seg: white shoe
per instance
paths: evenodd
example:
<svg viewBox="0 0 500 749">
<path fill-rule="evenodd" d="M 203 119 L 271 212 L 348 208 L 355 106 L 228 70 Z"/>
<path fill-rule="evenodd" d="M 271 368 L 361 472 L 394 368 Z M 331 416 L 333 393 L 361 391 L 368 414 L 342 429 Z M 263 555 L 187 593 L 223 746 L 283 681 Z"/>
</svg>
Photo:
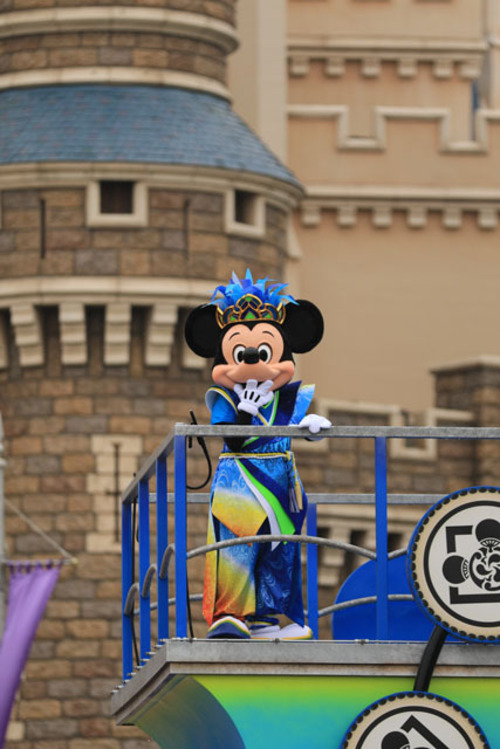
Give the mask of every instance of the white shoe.
<svg viewBox="0 0 500 749">
<path fill-rule="evenodd" d="M 277 636 L 277 639 L 284 640 L 310 640 L 314 639 L 313 633 L 310 627 L 306 625 L 302 626 L 296 623 L 292 623 L 282 628 Z"/>
<path fill-rule="evenodd" d="M 263 617 L 260 619 L 251 619 L 246 622 L 250 631 L 251 639 L 259 640 L 276 639 L 279 635 L 280 629 L 279 620 L 273 617 Z"/>
<path fill-rule="evenodd" d="M 250 627 L 250 631 L 251 639 L 254 640 L 280 639 L 280 634 L 281 630 L 279 625 L 267 625 L 269 626 L 254 627 Z"/>
<path fill-rule="evenodd" d="M 250 625 L 250 635 L 252 640 L 281 640 L 285 641 L 294 640 L 310 640 L 314 639 L 311 628 L 306 625 L 302 626 L 296 623 L 292 623 L 280 629 L 279 624 L 261 625 Z"/>
</svg>

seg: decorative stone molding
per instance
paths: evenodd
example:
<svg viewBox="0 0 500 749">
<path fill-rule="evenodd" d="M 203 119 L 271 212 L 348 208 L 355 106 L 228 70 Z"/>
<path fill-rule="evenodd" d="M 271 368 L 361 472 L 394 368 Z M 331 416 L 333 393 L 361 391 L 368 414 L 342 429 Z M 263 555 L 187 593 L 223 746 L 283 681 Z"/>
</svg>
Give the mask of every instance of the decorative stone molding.
<svg viewBox="0 0 500 749">
<path fill-rule="evenodd" d="M 478 225 L 481 229 L 492 230 L 497 228 L 498 224 L 498 215 L 499 207 L 481 207 L 479 211 L 478 220 Z"/>
<path fill-rule="evenodd" d="M 325 75 L 329 77 L 340 77 L 344 75 L 345 71 L 345 62 L 341 56 L 337 55 L 333 55 L 326 58 L 325 63 Z"/>
<path fill-rule="evenodd" d="M 360 210 L 371 212 L 373 226 L 380 228 L 390 228 L 394 212 L 405 212 L 408 227 L 412 229 L 426 229 L 429 210 L 441 214 L 443 227 L 450 230 L 456 230 L 461 227 L 463 212 L 476 214 L 478 228 L 485 231 L 497 229 L 500 210 L 500 191 L 482 190 L 424 189 L 395 187 L 389 188 L 342 186 L 312 186 L 307 187 L 306 197 L 300 207 L 301 222 L 304 227 L 315 227 L 319 225 L 325 211 L 335 211 L 337 224 L 343 227 L 355 227 Z"/>
<path fill-rule="evenodd" d="M 397 64 L 397 73 L 400 78 L 414 78 L 417 74 L 418 61 L 417 57 L 403 57 L 398 59 Z"/>
<path fill-rule="evenodd" d="M 124 365 L 128 364 L 130 356 L 130 344 L 131 332 L 130 328 L 131 318 L 131 304 L 124 302 L 116 302 L 106 305 L 105 322 L 104 353 L 104 363 L 107 365 Z"/>
<path fill-rule="evenodd" d="M 457 206 L 449 206 L 443 209 L 443 215 L 442 219 L 444 228 L 452 230 L 460 229 L 462 225 L 462 210 Z"/>
<path fill-rule="evenodd" d="M 303 225 L 309 227 L 315 227 L 319 225 L 321 221 L 321 211 L 320 206 L 313 202 L 307 201 L 307 204 L 301 204 L 301 220 Z"/>
<path fill-rule="evenodd" d="M 87 359 L 87 340 L 86 329 L 85 306 L 80 302 L 65 301 L 59 305 L 59 323 L 61 339 L 61 356 L 63 365 L 75 365 L 84 364 Z"/>
<path fill-rule="evenodd" d="M 356 137 L 349 134 L 350 108 L 345 105 L 330 105 L 296 104 L 287 106 L 289 118 L 316 119 L 337 121 L 337 149 L 341 151 L 347 150 L 360 151 L 385 151 L 388 147 L 386 122 L 393 120 L 403 121 L 438 122 L 438 149 L 440 153 L 489 153 L 489 127 L 494 123 L 500 123 L 500 110 L 478 109 L 475 115 L 475 127 L 476 139 L 467 141 L 452 141 L 450 125 L 452 114 L 449 108 L 428 108 L 375 106 L 373 110 L 374 134 L 368 137 Z"/>
<path fill-rule="evenodd" d="M 339 206 L 337 213 L 337 221 L 340 226 L 349 227 L 354 226 L 357 221 L 357 210 L 355 205 L 351 204 L 344 204 Z"/>
<path fill-rule="evenodd" d="M 310 67 L 309 63 L 310 59 L 308 55 L 302 54 L 293 54 L 289 56 L 289 70 L 291 75 L 295 77 L 300 77 L 308 75 Z"/>
<path fill-rule="evenodd" d="M 22 367 L 38 366 L 44 364 L 44 350 L 37 307 L 58 306 L 59 312 L 62 364 L 67 365 L 86 364 L 88 355 L 86 339 L 85 306 L 105 306 L 104 363 L 109 366 L 126 365 L 130 362 L 131 309 L 134 305 L 153 308 L 145 332 L 145 361 L 147 366 L 169 366 L 179 308 L 190 308 L 206 302 L 218 281 L 191 281 L 187 279 L 103 277 L 66 277 L 63 284 L 60 277 L 40 277 L 0 280 L 0 310 L 10 310 L 16 343 L 19 349 L 20 361 Z M 5 330 L 2 338 L 0 325 L 0 367 L 8 366 Z M 0 314 L 0 322 L 6 318 Z M 186 360 L 185 367 L 191 366 Z M 198 368 L 199 362 L 193 367 Z"/>
<path fill-rule="evenodd" d="M 44 362 L 44 350 L 40 323 L 38 311 L 33 303 L 26 302 L 16 302 L 10 307 L 11 321 L 14 331 L 16 344 L 19 350 L 20 365 L 25 367 L 41 366 Z"/>
<path fill-rule="evenodd" d="M 419 229 L 424 228 L 427 224 L 427 211 L 425 207 L 421 205 L 417 205 L 409 208 L 407 212 L 407 225 L 411 228 Z"/>
<path fill-rule="evenodd" d="M 380 204 L 375 206 L 372 212 L 372 222 L 375 227 L 380 228 L 385 228 L 389 227 L 392 223 L 392 211 L 390 206 L 385 204 Z"/>
<path fill-rule="evenodd" d="M 156 303 L 152 308 L 146 331 L 146 337 L 145 360 L 147 366 L 169 366 L 171 359 L 171 351 L 174 340 L 174 334 L 178 316 L 178 310 L 175 304 Z"/>
<path fill-rule="evenodd" d="M 451 77 L 456 72 L 459 77 L 465 80 L 477 79 L 481 73 L 483 59 L 487 49 L 487 44 L 481 40 L 473 42 L 451 42 L 444 40 L 428 42 L 419 39 L 400 41 L 388 38 L 376 40 L 372 39 L 340 39 L 331 38 L 319 43 L 316 37 L 290 37 L 288 45 L 289 72 L 292 77 L 303 77 L 309 75 L 311 61 L 320 61 L 324 66 L 325 76 L 343 76 L 348 62 L 357 62 L 360 67 L 360 74 L 365 77 L 379 77 L 382 73 L 382 63 L 395 64 L 398 76 L 408 78 L 418 75 L 418 64 L 431 64 L 434 77 L 438 79 Z"/>
<path fill-rule="evenodd" d="M 433 72 L 435 77 L 439 79 L 446 79 L 451 78 L 454 68 L 454 64 L 453 60 L 445 56 L 441 56 L 436 58 L 433 62 Z"/>
<path fill-rule="evenodd" d="M 381 58 L 373 55 L 365 57 L 361 60 L 361 73 L 363 77 L 374 78 L 379 77 L 381 72 L 381 65 L 382 63 Z"/>
<path fill-rule="evenodd" d="M 92 305 L 103 305 L 116 302 L 126 302 L 133 305 L 149 306 L 160 301 L 168 301 L 186 307 L 204 303 L 219 282 L 215 279 L 206 281 L 181 278 L 97 276 L 34 276 L 22 278 L 0 279 L 0 309 L 11 307 L 16 304 L 58 305 L 64 302 L 77 300 L 83 304 Z"/>
<path fill-rule="evenodd" d="M 112 6 L 108 7 L 89 6 L 87 7 L 63 7 L 27 10 L 18 12 L 4 12 L 0 17 L 0 38 L 32 34 L 110 31 L 164 34 L 186 37 L 219 45 L 227 55 L 239 45 L 234 27 L 227 23 L 201 14 L 161 8 Z"/>
<path fill-rule="evenodd" d="M 22 71 L 0 75 L 0 91 L 13 88 L 63 84 L 102 83 L 128 84 L 166 86 L 177 87 L 209 93 L 227 99 L 231 98 L 227 87 L 223 84 L 206 76 L 185 72 L 158 68 L 136 67 L 103 66 L 101 67 L 81 67 L 51 68 Z"/>
</svg>

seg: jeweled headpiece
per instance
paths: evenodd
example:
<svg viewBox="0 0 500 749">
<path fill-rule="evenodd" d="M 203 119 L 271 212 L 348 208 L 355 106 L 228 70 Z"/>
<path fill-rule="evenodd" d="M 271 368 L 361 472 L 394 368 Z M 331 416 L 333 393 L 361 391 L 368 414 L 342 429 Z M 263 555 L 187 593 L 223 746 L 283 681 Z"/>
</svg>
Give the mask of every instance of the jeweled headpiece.
<svg viewBox="0 0 500 749">
<path fill-rule="evenodd" d="M 234 272 L 231 281 L 225 286 L 218 286 L 213 294 L 211 302 L 217 306 L 216 317 L 218 325 L 222 328 L 234 323 L 252 321 L 270 321 L 282 324 L 285 318 L 287 303 L 298 304 L 292 296 L 281 293 L 287 285 L 275 283 L 267 278 L 254 281 L 250 270 L 248 269 L 244 279 L 239 279 Z"/>
</svg>

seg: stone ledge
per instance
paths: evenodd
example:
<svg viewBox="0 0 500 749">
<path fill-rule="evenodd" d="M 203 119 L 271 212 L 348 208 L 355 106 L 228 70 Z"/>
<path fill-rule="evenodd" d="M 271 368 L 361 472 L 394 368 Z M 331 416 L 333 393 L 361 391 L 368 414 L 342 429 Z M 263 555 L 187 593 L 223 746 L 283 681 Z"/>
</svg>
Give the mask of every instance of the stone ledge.
<svg viewBox="0 0 500 749">
<path fill-rule="evenodd" d="M 142 7 L 138 8 L 121 6 L 101 7 L 90 6 L 79 8 L 62 7 L 46 9 L 40 9 L 3 13 L 0 19 L 0 38 L 31 34 L 80 32 L 85 31 L 110 31 L 171 34 L 218 44 L 227 55 L 237 47 L 238 41 L 234 28 L 228 23 L 196 13 L 164 9 Z"/>
<path fill-rule="evenodd" d="M 396 65 L 397 75 L 401 78 L 412 78 L 418 75 L 418 65 L 423 63 L 432 65 L 433 76 L 437 79 L 451 78 L 456 70 L 459 77 L 465 80 L 472 80 L 479 77 L 483 58 L 487 50 L 487 44 L 481 40 L 468 42 L 440 40 L 432 42 L 411 39 L 401 42 L 388 38 L 375 39 L 355 38 L 318 40 L 316 37 L 290 37 L 288 44 L 288 55 L 290 75 L 294 77 L 303 77 L 308 75 L 312 61 L 320 61 L 324 66 L 325 77 L 342 77 L 346 71 L 346 62 L 359 62 L 361 76 L 369 78 L 379 77 L 382 73 L 382 63 L 388 62 Z"/>
<path fill-rule="evenodd" d="M 475 358 L 455 362 L 443 365 L 439 365 L 431 368 L 431 373 L 436 375 L 453 373 L 465 370 L 483 368 L 500 369 L 500 356 L 492 355 L 482 355 Z"/>
<path fill-rule="evenodd" d="M 493 230 L 497 228 L 500 211 L 500 191 L 487 189 L 414 188 L 396 185 L 391 187 L 379 186 L 366 187 L 349 185 L 342 186 L 310 184 L 306 188 L 306 197 L 300 207 L 301 222 L 304 226 L 313 228 L 320 225 L 323 213 L 333 211 L 336 215 L 337 225 L 344 227 L 353 227 L 357 225 L 359 213 L 363 211 L 372 213 L 372 224 L 377 228 L 391 228 L 394 213 L 405 213 L 408 228 L 417 230 L 427 228 L 429 212 L 440 213 L 443 227 L 448 230 L 460 230 L 465 213 L 475 213 L 479 230 Z"/>
<path fill-rule="evenodd" d="M 83 67 L 50 68 L 35 70 L 30 70 L 0 75 L 0 90 L 37 86 L 47 86 L 57 84 L 108 83 L 137 85 L 137 84 L 177 87 L 211 94 L 226 99 L 230 99 L 230 95 L 226 86 L 219 82 L 205 76 L 186 72 L 144 67 L 97 66 L 93 67 Z"/>
</svg>

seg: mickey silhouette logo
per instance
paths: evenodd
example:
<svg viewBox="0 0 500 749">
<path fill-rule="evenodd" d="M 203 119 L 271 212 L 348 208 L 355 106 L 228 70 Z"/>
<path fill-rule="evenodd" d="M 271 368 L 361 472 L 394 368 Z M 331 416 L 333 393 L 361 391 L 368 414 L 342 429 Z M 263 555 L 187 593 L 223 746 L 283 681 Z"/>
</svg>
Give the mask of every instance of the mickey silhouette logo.
<svg viewBox="0 0 500 749">
<path fill-rule="evenodd" d="M 489 744 L 483 732 L 471 715 L 454 702 L 435 694 L 420 692 L 405 692 L 390 695 L 372 704 L 354 720 L 344 737 L 341 749 L 489 749 Z"/>
<path fill-rule="evenodd" d="M 445 497 L 433 506 L 416 527 L 409 548 L 409 580 L 417 601 L 434 621 L 455 636 L 474 641 L 500 641 L 500 489 L 493 487 L 473 487 Z"/>
</svg>

